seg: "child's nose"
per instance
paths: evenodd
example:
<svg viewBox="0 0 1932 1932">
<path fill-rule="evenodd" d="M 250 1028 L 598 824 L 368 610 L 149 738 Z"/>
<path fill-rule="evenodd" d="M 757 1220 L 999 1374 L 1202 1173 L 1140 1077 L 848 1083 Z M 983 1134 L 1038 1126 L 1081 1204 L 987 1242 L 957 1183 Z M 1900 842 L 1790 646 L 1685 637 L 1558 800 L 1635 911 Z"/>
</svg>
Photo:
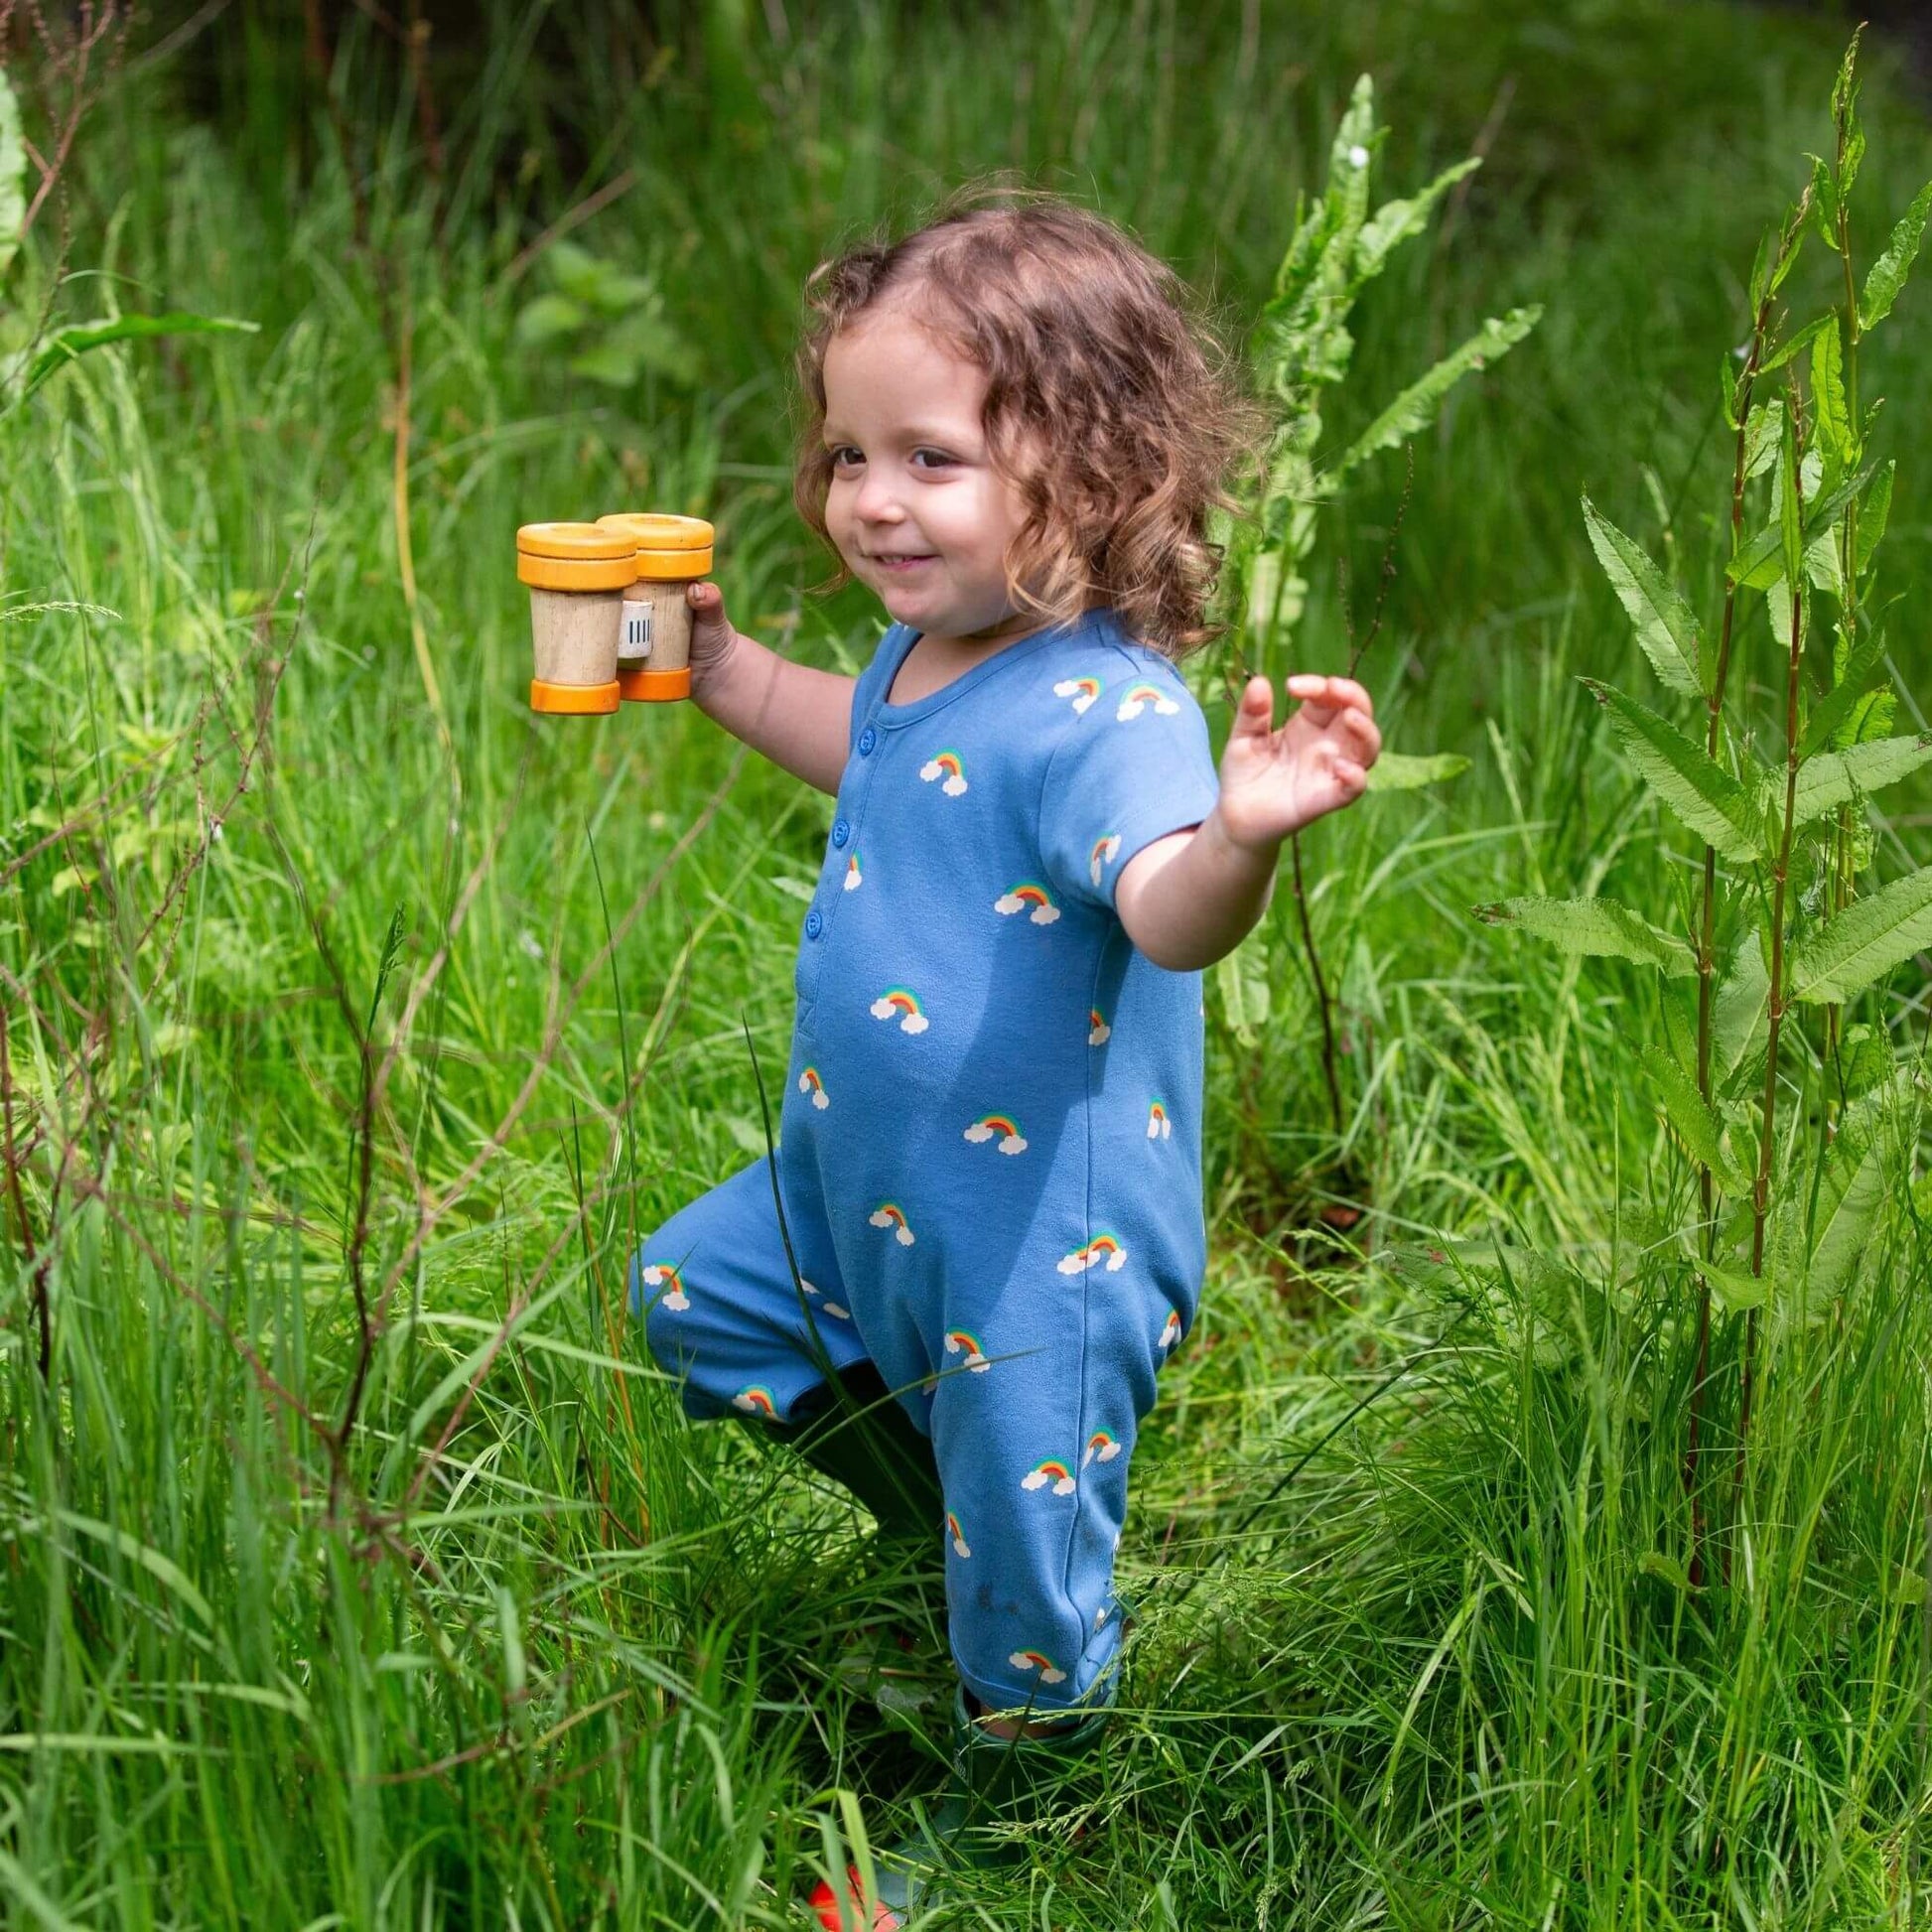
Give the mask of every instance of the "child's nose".
<svg viewBox="0 0 1932 1932">
<path fill-rule="evenodd" d="M 856 513 L 861 519 L 872 522 L 897 520 L 902 513 L 889 483 L 869 475 L 862 483 L 855 507 Z"/>
</svg>

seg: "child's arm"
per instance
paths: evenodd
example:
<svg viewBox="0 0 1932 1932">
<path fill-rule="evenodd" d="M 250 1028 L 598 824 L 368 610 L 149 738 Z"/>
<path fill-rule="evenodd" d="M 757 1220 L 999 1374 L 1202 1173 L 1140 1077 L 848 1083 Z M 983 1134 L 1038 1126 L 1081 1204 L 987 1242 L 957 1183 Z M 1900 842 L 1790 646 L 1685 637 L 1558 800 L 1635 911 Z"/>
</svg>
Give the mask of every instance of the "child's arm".
<svg viewBox="0 0 1932 1932">
<path fill-rule="evenodd" d="M 1295 830 L 1359 797 L 1381 746 L 1368 692 L 1351 678 L 1295 675 L 1286 680 L 1289 695 L 1304 701 L 1278 732 L 1273 729 L 1273 688 L 1264 676 L 1248 680 L 1221 760 L 1221 796 L 1201 825 L 1152 841 L 1129 861 L 1116 884 L 1115 907 L 1134 945 L 1157 964 L 1177 972 L 1203 968 L 1232 950 L 1256 923 L 1270 898 L 1280 843 Z"/>
<path fill-rule="evenodd" d="M 856 679 L 791 662 L 731 626 L 717 585 L 706 582 L 693 585 L 687 596 L 694 615 L 690 656 L 693 699 L 710 718 L 786 770 L 824 792 L 836 794 L 846 761 Z"/>
</svg>

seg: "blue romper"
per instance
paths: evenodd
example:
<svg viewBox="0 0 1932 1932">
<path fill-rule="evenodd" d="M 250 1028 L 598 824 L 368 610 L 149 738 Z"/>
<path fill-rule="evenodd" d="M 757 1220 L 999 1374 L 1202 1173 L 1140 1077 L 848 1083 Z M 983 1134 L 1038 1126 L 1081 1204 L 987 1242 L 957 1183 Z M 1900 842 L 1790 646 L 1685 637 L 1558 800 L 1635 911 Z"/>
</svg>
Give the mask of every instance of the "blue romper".
<svg viewBox="0 0 1932 1932">
<path fill-rule="evenodd" d="M 775 1158 L 802 1300 L 779 1238 L 767 1160 L 757 1161 L 679 1211 L 638 1249 L 630 1279 L 654 1358 L 683 1379 L 686 1414 L 787 1416 L 823 1371 L 869 1357 L 932 1444 L 943 1486 L 950 1641 L 963 1679 L 989 1707 L 1063 1706 L 1100 1694 L 1120 1639 L 1112 1580 L 1131 1450 L 1166 1354 L 1192 1321 L 1205 1264 L 1200 1164 L 1203 1035 L 1200 973 L 1163 970 L 1133 947 L 1112 906 L 1121 867 L 1152 839 L 1202 821 L 1219 793 L 1204 715 L 1173 665 L 1099 610 L 997 650 L 927 697 L 896 706 L 884 698 L 918 632 L 894 624 L 858 681 L 835 820 L 796 961 L 796 1024 Z"/>
</svg>

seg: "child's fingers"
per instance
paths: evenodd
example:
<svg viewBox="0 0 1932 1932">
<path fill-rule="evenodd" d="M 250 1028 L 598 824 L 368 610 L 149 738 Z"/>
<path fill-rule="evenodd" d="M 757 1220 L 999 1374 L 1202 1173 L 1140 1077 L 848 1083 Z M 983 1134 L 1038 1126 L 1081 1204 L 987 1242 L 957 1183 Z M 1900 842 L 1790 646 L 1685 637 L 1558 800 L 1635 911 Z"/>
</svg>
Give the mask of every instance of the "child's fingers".
<svg viewBox="0 0 1932 1932">
<path fill-rule="evenodd" d="M 1248 679 L 1242 691 L 1234 724 L 1234 731 L 1249 735 L 1269 733 L 1273 725 L 1274 697 L 1272 684 L 1266 676 L 1258 674 Z"/>
<path fill-rule="evenodd" d="M 1372 700 L 1365 687 L 1352 678 L 1309 673 L 1298 673 L 1289 675 L 1287 686 L 1290 695 L 1305 702 L 1337 708 L 1358 707 L 1372 713 Z"/>
</svg>

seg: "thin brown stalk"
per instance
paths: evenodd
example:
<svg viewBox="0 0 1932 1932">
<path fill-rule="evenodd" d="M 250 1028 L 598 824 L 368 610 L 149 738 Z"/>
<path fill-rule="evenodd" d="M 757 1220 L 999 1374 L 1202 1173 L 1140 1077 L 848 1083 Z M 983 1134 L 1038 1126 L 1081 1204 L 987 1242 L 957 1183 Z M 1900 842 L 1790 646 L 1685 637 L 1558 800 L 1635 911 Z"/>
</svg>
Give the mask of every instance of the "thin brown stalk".
<svg viewBox="0 0 1932 1932">
<path fill-rule="evenodd" d="M 1747 462 L 1747 431 L 1756 375 L 1769 335 L 1774 285 L 1809 207 L 1808 194 L 1782 230 L 1755 316 L 1737 390 L 1735 439 L 1729 514 L 1731 555 L 1741 548 Z M 1701 1441 L 1709 1358 L 1711 1288 L 1701 1269 L 1697 1277 L 1698 1316 L 1695 1369 L 1688 1427 L 1684 1480 L 1692 1511 L 1692 1534 L 1688 1578 L 1692 1589 L 1704 1583 L 1704 1537 Z M 1716 850 L 1705 845 L 1699 928 L 1696 937 L 1698 984 L 1697 1081 L 1700 1094 L 1710 1103 L 1717 882 Z M 1717 761 L 1723 740 L 1723 715 L 1733 644 L 1737 587 L 1726 574 L 1719 649 L 1712 691 L 1707 700 L 1707 756 Z M 1709 1261 L 1715 1247 L 1717 1207 L 1716 1180 L 1709 1167 L 1699 1167 L 1703 1257 Z"/>
<path fill-rule="evenodd" d="M 1791 608 L 1785 705 L 1786 776 L 1783 822 L 1773 874 L 1766 1065 L 1757 1166 L 1753 1186 L 1751 1274 L 1762 1280 L 1774 1138 L 1779 1039 L 1787 1001 L 1784 974 L 1784 916 L 1800 756 L 1798 722 L 1806 588 L 1801 567 L 1789 587 Z M 1732 1521 L 1738 1523 L 1754 1389 L 1758 1310 L 1747 1311 L 1738 1428 L 1732 1479 Z M 1805 447 L 1802 392 L 1794 375 L 1787 389 L 1794 445 L 1791 484 L 1797 521 L 1802 531 L 1803 509 L 1802 465 Z M 1728 1582 L 1729 1546 L 1725 1546 L 1725 1574 Z"/>
<path fill-rule="evenodd" d="M 1845 289 L 1845 339 L 1844 371 L 1847 417 L 1854 439 L 1859 435 L 1858 353 L 1861 334 L 1846 197 L 1842 190 L 1837 197 L 1836 233 Z M 1859 502 L 1856 493 L 1848 501 L 1844 517 L 1842 554 L 1843 631 L 1848 653 L 1858 642 L 1858 534 Z M 1844 911 L 1853 897 L 1854 808 L 1850 801 L 1841 806 L 1834 832 L 1830 901 L 1833 914 Z M 1836 118 L 1836 163 L 1838 180 L 1842 185 L 1852 122 L 1852 100 L 1849 86 Z M 1832 1001 L 1824 1010 L 1826 1065 L 1838 1068 L 1843 1005 Z M 1828 1082 L 1823 1117 L 1828 1141 L 1836 1136 L 1838 1105 Z M 1862 28 L 1854 36 L 1848 64 L 1855 60 Z"/>
</svg>

